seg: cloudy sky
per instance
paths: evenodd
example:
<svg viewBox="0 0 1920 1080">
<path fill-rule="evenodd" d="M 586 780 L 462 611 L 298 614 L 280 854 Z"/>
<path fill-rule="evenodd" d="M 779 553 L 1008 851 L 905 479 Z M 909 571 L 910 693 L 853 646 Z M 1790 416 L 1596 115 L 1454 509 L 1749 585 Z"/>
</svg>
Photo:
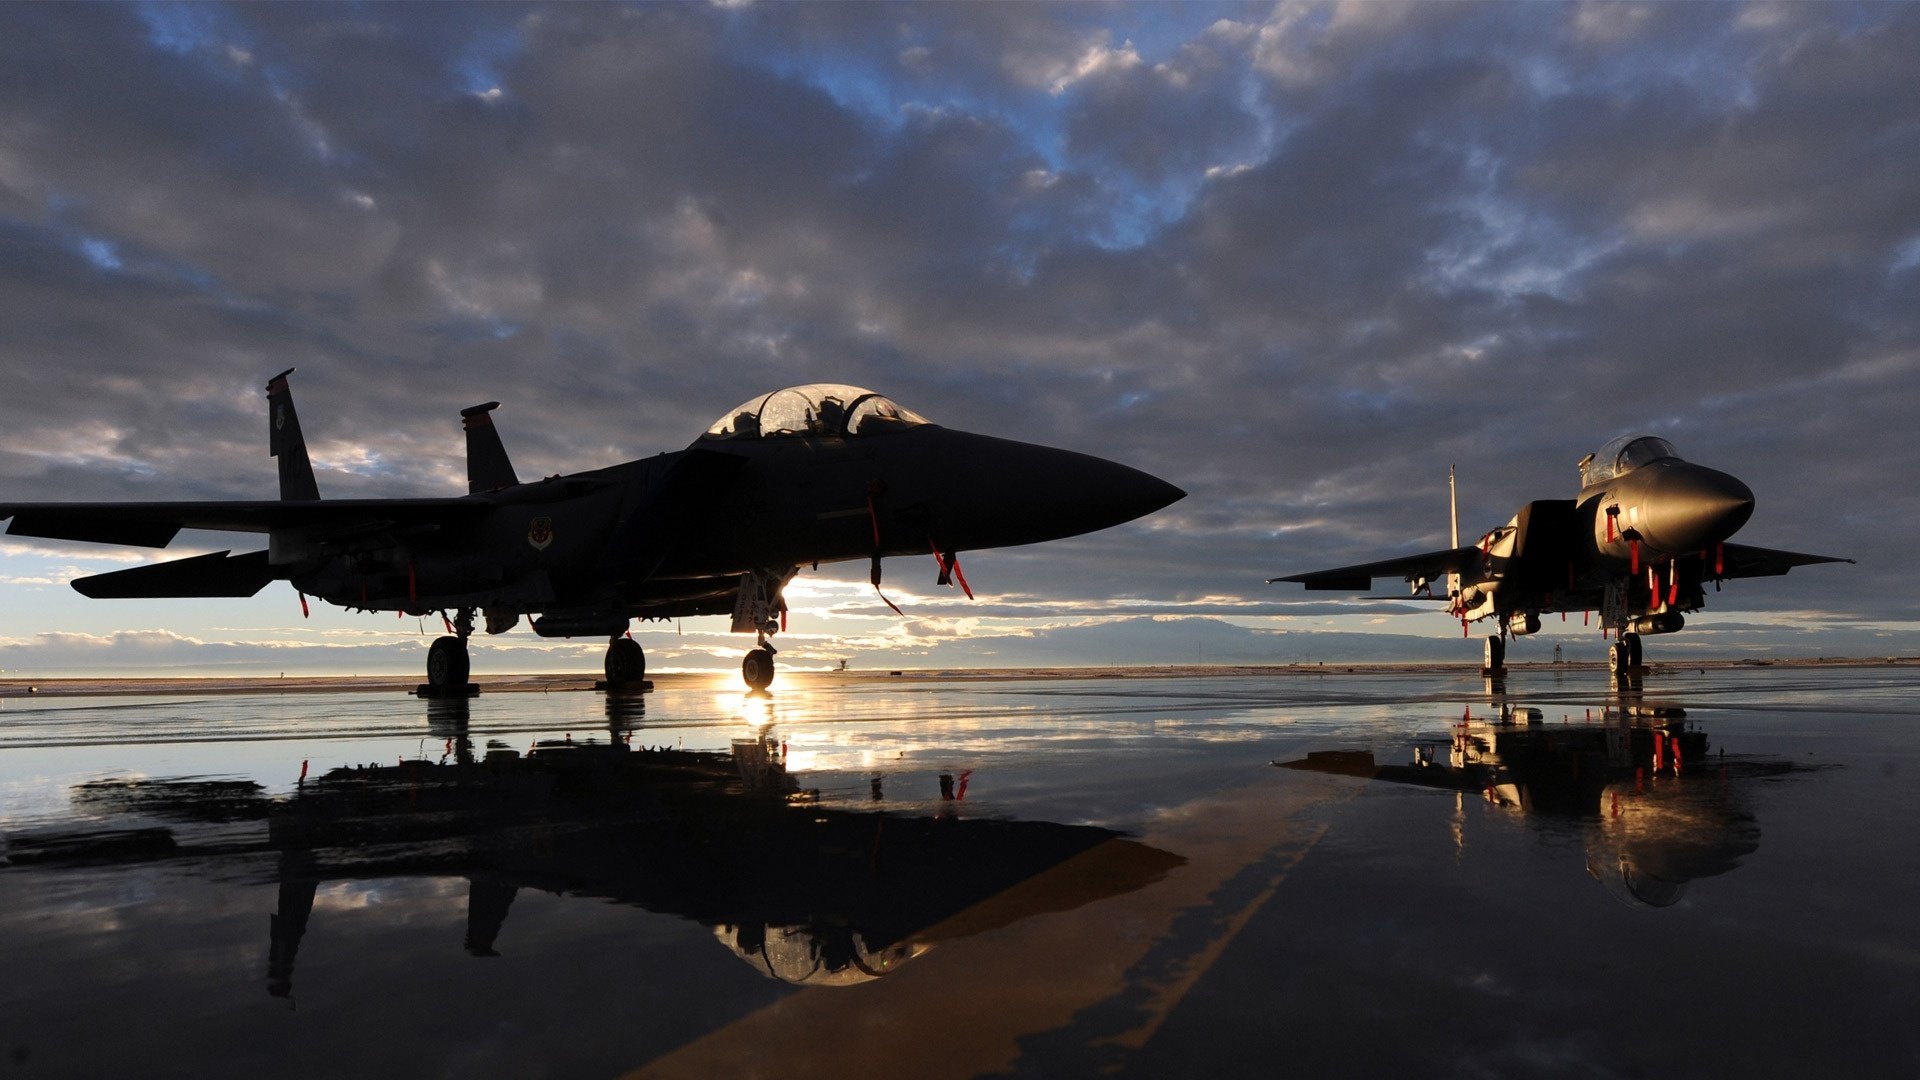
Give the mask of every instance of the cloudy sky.
<svg viewBox="0 0 1920 1080">
<path fill-rule="evenodd" d="M 1581 455 L 1628 429 L 1666 434 L 1687 458 L 1740 474 L 1759 499 L 1742 541 L 1858 558 L 1730 588 L 1655 656 L 1920 653 L 1920 612 L 1902 555 L 1920 529 L 1920 6 L 1889 4 L 1291 4 L 0 5 L 0 494 L 15 499 L 271 498 L 262 384 L 289 366 L 325 496 L 461 493 L 459 408 L 488 399 L 522 476 L 577 470 L 680 447 L 741 399 L 784 385 L 827 380 L 873 386 L 941 424 L 1098 453 L 1156 473 L 1191 493 L 1154 518 L 1080 540 L 969 556 L 975 604 L 933 587 L 931 558 L 888 565 L 905 621 L 879 607 L 856 564 L 798 578 L 785 662 L 909 666 L 1472 657 L 1455 624 L 1426 607 L 1336 604 L 1262 578 L 1446 545 L 1446 465 L 1460 467 L 1463 528 L 1477 534 L 1533 498 L 1571 496 Z M 284 583 L 249 601 L 85 601 L 64 581 L 153 557 L 80 545 L 0 541 L 0 667 L 11 673 L 143 670 L 409 670 L 421 663 L 420 625 L 319 609 L 306 621 Z M 714 618 L 642 633 L 654 667 L 734 665 L 742 644 Z M 476 644 L 476 670 L 594 668 L 600 645 L 551 652 L 524 630 Z M 1514 648 L 1518 659 L 1603 649 L 1577 621 Z M 250 539 L 187 535 L 172 553 L 248 547 Z"/>
</svg>

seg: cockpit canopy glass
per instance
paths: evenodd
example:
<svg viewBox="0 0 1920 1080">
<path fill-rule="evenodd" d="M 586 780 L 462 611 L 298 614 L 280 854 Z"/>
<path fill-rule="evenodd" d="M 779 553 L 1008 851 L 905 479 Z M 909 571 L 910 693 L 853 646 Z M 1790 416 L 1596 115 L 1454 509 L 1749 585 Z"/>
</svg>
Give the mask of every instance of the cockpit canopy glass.
<svg viewBox="0 0 1920 1080">
<path fill-rule="evenodd" d="M 1623 435 L 1608 442 L 1582 466 L 1582 487 L 1601 483 L 1655 461 L 1678 458 L 1678 454 L 1668 441 L 1658 437 L 1643 435 Z"/>
<path fill-rule="evenodd" d="M 744 402 L 714 423 L 706 432 L 706 439 L 753 439 L 792 436 L 838 437 L 845 436 L 867 436 L 929 424 L 926 419 L 878 394 L 856 386 L 820 383 L 787 388 Z"/>
</svg>

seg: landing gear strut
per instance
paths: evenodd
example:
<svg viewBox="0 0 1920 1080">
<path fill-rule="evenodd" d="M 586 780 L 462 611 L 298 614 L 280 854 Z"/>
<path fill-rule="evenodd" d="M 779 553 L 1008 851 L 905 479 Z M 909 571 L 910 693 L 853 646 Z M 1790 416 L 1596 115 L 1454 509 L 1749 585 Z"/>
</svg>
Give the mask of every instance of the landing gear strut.
<svg viewBox="0 0 1920 1080">
<path fill-rule="evenodd" d="M 643 649 L 637 641 L 623 635 L 611 639 L 606 653 L 604 669 L 606 686 L 610 689 L 629 688 L 644 682 L 646 665 Z"/>
<path fill-rule="evenodd" d="M 438 637 L 430 647 L 427 664 L 427 690 L 436 695 L 465 694 L 471 667 L 466 639 L 473 633 L 474 611 L 470 608 L 462 608 L 454 620 L 456 635 Z"/>
</svg>

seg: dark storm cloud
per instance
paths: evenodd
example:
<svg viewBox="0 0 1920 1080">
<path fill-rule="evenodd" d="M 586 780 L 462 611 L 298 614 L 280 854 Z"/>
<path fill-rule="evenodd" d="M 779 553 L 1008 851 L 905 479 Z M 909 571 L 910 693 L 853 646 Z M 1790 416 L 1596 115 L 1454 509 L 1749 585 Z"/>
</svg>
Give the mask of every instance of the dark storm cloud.
<svg viewBox="0 0 1920 1080">
<path fill-rule="evenodd" d="M 489 398 L 522 474 L 555 473 L 678 446 L 736 401 L 781 385 L 821 379 L 875 385 L 940 422 L 1102 453 L 1166 476 L 1191 495 L 1149 521 L 1066 545 L 979 556 L 1006 592 L 1081 600 L 1288 602 L 1261 577 L 1445 544 L 1445 465 L 1460 464 L 1465 529 L 1502 522 L 1523 500 L 1570 492 L 1575 459 L 1620 430 L 1657 429 L 1693 458 L 1743 475 L 1761 500 L 1742 540 L 1859 556 L 1858 568 L 1815 568 L 1714 596 L 1716 608 L 1839 611 L 1857 619 L 1914 619 L 1899 556 L 1920 520 L 1920 445 L 1908 433 L 1920 379 L 1920 122 L 1920 13 L 1895 5 L 684 5 L 11 5 L 0 9 L 0 474 L 9 498 L 268 494 L 259 384 L 290 365 L 327 494 L 458 490 L 458 407 Z"/>
</svg>

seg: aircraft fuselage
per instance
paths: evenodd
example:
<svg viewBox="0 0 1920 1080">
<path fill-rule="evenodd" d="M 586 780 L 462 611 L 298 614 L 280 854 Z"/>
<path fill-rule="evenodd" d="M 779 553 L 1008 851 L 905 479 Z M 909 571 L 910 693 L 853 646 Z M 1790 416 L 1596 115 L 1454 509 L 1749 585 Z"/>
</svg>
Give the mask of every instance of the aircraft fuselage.
<svg viewBox="0 0 1920 1080">
<path fill-rule="evenodd" d="M 805 436 L 707 444 L 586 473 L 555 477 L 468 497 L 488 504 L 469 528 L 402 535 L 381 532 L 308 544 L 295 529 L 272 534 L 274 562 L 289 568 L 294 586 L 343 607 L 419 614 L 468 605 L 503 613 L 555 612 L 560 619 L 601 615 L 614 619 L 724 613 L 732 609 L 738 576 L 756 571 L 891 556 L 957 552 L 1040 542 L 1109 527 L 1161 507 L 1179 496 L 1178 489 L 1137 470 L 1085 454 L 925 425 L 861 438 Z"/>
</svg>

